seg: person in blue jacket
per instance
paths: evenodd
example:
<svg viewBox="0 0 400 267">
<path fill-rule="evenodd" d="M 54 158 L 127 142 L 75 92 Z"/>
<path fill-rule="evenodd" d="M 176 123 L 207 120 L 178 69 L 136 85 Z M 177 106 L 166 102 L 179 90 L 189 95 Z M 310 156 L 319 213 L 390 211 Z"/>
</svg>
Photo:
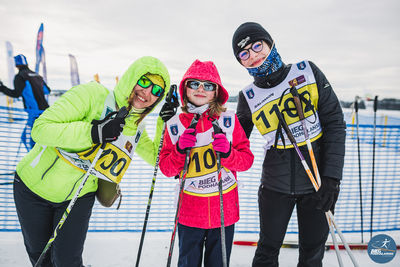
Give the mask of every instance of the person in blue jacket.
<svg viewBox="0 0 400 267">
<path fill-rule="evenodd" d="M 14 79 L 14 89 L 7 88 L 0 80 L 0 91 L 8 96 L 15 98 L 18 98 L 22 96 L 24 107 L 28 113 L 28 119 L 27 126 L 24 131 L 22 138 L 28 150 L 32 148 L 35 143 L 30 137 L 29 147 L 26 143 L 26 131 L 31 129 L 35 120 L 49 105 L 46 96 L 50 93 L 50 89 L 41 76 L 35 72 L 29 69 L 26 57 L 21 54 L 14 57 L 15 65 L 19 70 Z"/>
</svg>

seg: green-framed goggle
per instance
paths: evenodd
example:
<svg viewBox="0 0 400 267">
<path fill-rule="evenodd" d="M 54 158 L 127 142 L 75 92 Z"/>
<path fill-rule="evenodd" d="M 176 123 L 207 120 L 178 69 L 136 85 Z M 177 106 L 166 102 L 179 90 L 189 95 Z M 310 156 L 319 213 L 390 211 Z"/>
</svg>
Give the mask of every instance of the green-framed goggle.
<svg viewBox="0 0 400 267">
<path fill-rule="evenodd" d="M 150 79 L 143 75 L 138 81 L 137 84 L 143 88 L 147 88 L 153 85 L 151 92 L 154 96 L 159 97 L 163 95 L 164 93 L 164 89 L 160 86 L 156 84 L 153 83 Z"/>
</svg>

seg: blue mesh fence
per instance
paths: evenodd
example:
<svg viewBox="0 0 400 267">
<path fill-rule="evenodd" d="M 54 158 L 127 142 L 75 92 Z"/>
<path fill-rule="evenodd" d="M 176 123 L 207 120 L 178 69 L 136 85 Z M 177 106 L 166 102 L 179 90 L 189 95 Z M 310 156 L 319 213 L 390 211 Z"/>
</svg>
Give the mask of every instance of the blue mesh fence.
<svg viewBox="0 0 400 267">
<path fill-rule="evenodd" d="M 373 231 L 383 231 L 400 230 L 400 130 L 400 125 L 378 125 L 376 129 L 375 166 L 375 189 L 373 211 Z M 89 231 L 141 231 L 145 214 L 154 169 L 136 156 L 121 183 L 123 195 L 122 203 L 119 210 L 115 210 L 116 204 L 111 208 L 105 208 L 96 202 L 90 222 Z M 13 173 L 18 162 L 27 152 L 25 148 L 20 141 L 22 133 L 26 123 L 27 116 L 23 109 L 14 108 L 10 109 L 0 106 L 0 231 L 20 231 L 20 228 L 13 200 L 12 185 Z M 335 219 L 343 232 L 360 232 L 361 228 L 357 142 L 356 130 L 355 125 L 347 124 L 346 152 L 344 172 L 340 195 L 336 208 Z M 263 157 L 263 147 L 264 141 L 257 131 L 253 131 L 251 138 L 251 148 L 255 156 L 255 162 L 250 170 L 239 174 L 240 213 L 241 217 L 235 228 L 236 232 L 247 233 L 257 233 L 259 229 L 257 194 Z M 159 170 L 157 177 L 147 230 L 152 231 L 172 231 L 175 212 L 175 200 L 177 180 L 165 177 Z M 363 210 L 364 232 L 369 231 L 370 226 L 372 179 L 372 173 L 373 125 L 362 124 L 359 128 L 361 149 Z M 157 115 L 151 113 L 146 120 L 147 124 L 146 128 L 151 136 L 154 135 L 154 121 Z M 288 226 L 288 233 L 296 233 L 298 228 L 295 211 Z"/>
</svg>

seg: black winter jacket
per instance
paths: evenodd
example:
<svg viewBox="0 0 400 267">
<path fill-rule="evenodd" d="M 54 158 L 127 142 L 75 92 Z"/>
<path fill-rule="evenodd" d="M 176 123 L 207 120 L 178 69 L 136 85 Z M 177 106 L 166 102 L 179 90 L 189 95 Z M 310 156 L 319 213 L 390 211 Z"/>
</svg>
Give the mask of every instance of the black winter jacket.
<svg viewBox="0 0 400 267">
<path fill-rule="evenodd" d="M 339 101 L 326 77 L 316 65 L 310 62 L 311 67 L 317 84 L 319 97 L 318 106 L 318 114 L 323 133 L 321 137 L 312 143 L 313 148 L 321 177 L 327 177 L 341 180 L 344 162 L 345 146 L 345 123 L 343 117 L 343 113 Z M 263 163 L 261 183 L 270 190 L 293 195 L 312 193 L 314 189 L 298 157 L 294 148 L 278 149 L 271 147 L 267 152 Z M 247 136 L 249 138 L 254 125 L 252 119 L 252 115 L 250 109 L 242 91 L 239 94 L 237 110 L 237 116 Z M 292 65 L 285 65 L 277 71 L 265 77 L 255 77 L 254 84 L 258 87 L 268 89 L 274 87 L 282 82 L 286 77 Z M 299 148 L 311 169 L 311 162 L 308 154 L 306 145 Z"/>
</svg>

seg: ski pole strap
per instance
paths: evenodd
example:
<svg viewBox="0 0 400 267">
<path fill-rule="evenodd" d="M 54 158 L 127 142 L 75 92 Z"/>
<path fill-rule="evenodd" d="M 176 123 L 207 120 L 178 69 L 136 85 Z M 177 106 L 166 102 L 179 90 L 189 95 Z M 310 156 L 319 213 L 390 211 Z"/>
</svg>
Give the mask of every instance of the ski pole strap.
<svg viewBox="0 0 400 267">
<path fill-rule="evenodd" d="M 213 127 L 214 133 L 214 134 L 218 134 L 223 133 L 223 132 L 220 126 L 219 125 L 218 120 L 214 118 L 209 117 L 208 119 L 211 121 Z"/>
<path fill-rule="evenodd" d="M 276 112 L 276 113 L 281 124 L 290 141 L 293 145 L 296 144 L 296 141 L 291 132 L 286 122 L 285 121 L 283 116 L 281 112 Z"/>
<path fill-rule="evenodd" d="M 282 124 L 280 120 L 279 120 L 277 129 L 275 137 L 274 147 L 276 148 L 279 140 L 280 137 L 281 139 L 283 144 L 284 150 L 285 148 L 285 139 L 283 135 L 282 128 Z"/>
</svg>

